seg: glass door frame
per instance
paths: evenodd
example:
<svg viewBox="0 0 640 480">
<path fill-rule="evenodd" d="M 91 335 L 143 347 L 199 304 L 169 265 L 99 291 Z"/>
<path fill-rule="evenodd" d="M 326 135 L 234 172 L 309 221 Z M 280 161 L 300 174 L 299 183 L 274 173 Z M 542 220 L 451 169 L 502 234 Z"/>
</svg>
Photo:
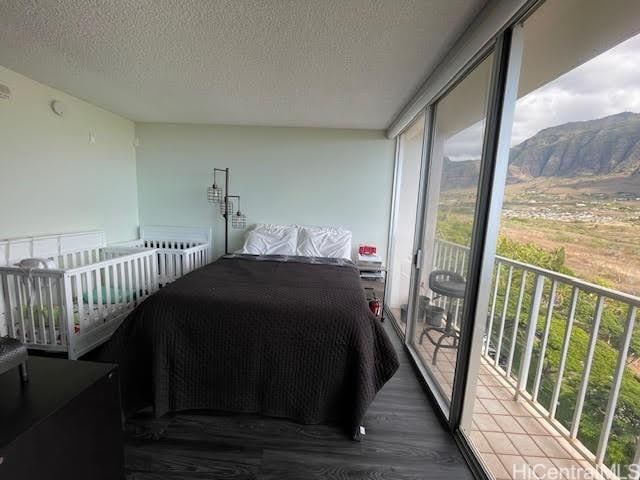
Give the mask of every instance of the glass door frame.
<svg viewBox="0 0 640 480">
<path fill-rule="evenodd" d="M 399 206 L 398 197 L 400 189 L 400 182 L 402 166 L 400 163 L 401 136 L 404 131 L 412 126 L 415 121 L 413 119 L 403 131 L 395 137 L 394 149 L 394 169 L 391 200 L 389 229 L 386 252 L 387 264 L 386 263 L 387 271 L 385 274 L 385 286 L 384 299 L 390 298 L 390 287 L 389 274 L 391 271 L 391 265 L 394 248 L 394 235 L 397 223 L 397 218 Z M 388 319 L 399 337 L 404 341 L 404 334 L 398 324 L 399 320 L 392 313 L 386 302 L 384 302 L 383 309 L 384 307 L 383 316 Z M 419 118 L 419 112 L 416 118 Z"/>
<path fill-rule="evenodd" d="M 486 317 L 489 306 L 494 266 L 508 166 L 510 145 L 517 98 L 523 51 L 522 23 L 513 24 L 496 39 L 494 66 L 491 83 L 479 184 L 478 205 L 472 236 L 468 282 L 474 301 L 464 302 L 463 315 L 473 320 L 463 324 L 458 355 L 458 367 L 455 373 L 449 425 L 464 456 L 478 478 L 489 478 L 485 468 L 475 452 L 463 430 L 469 431 L 472 423 L 476 384 L 480 362 L 471 362 L 472 358 L 480 358 L 486 326 Z"/>
<path fill-rule="evenodd" d="M 386 253 L 387 263 L 387 269 L 385 283 L 385 290 L 384 295 L 385 299 L 391 298 L 390 289 L 394 280 L 389 278 L 390 273 L 392 270 L 392 265 L 395 242 L 395 234 L 399 209 L 399 197 L 403 172 L 402 159 L 402 147 L 401 136 L 408 130 L 417 124 L 421 115 L 425 114 L 423 129 L 423 141 L 421 149 L 420 169 L 417 173 L 420 179 L 420 182 L 417 193 L 416 214 L 416 220 L 420 214 L 419 205 L 419 201 L 422 196 L 422 179 L 424 175 L 425 163 L 425 154 L 424 149 L 430 122 L 429 124 L 428 107 L 418 112 L 413 120 L 395 137 L 394 168 L 390 214 L 390 219 L 389 230 Z M 399 324 L 400 320 L 391 312 L 388 302 L 384 301 L 385 317 L 390 318 L 391 325 L 404 343 L 409 326 L 409 308 L 407 315 L 407 321 L 406 332 L 402 332 L 401 328 Z M 413 275 L 410 279 L 410 292 L 413 279 Z M 412 299 L 409 297 L 409 305 Z M 414 245 L 411 251 L 415 250 Z"/>
<path fill-rule="evenodd" d="M 463 454 L 477 478 L 489 479 L 485 470 L 462 430 L 471 423 L 478 363 L 469 361 L 480 354 L 486 321 L 484 317 L 488 308 L 493 268 L 508 162 L 512 126 L 518 87 L 522 55 L 522 27 L 514 20 L 508 27 L 487 44 L 425 109 L 425 125 L 421 164 L 421 172 L 418 200 L 406 332 L 404 344 L 438 408 L 438 412 L 451 431 Z M 462 323 L 450 407 L 439 391 L 439 387 L 429 374 L 412 343 L 416 329 L 415 315 L 419 286 L 419 282 L 427 205 L 436 104 L 456 86 L 492 52 L 494 56 L 490 82 L 476 205 L 469 262 L 466 295 L 462 310 Z M 522 20 L 525 14 L 524 10 L 517 19 Z"/>
<path fill-rule="evenodd" d="M 428 106 L 423 151 L 423 173 L 420 180 L 418 210 L 414 249 L 408 312 L 407 331 L 405 338 L 405 344 L 437 404 L 444 419 L 452 430 L 456 429 L 454 409 L 459 409 L 460 373 L 466 371 L 468 359 L 461 360 L 467 348 L 465 340 L 471 332 L 467 331 L 474 322 L 470 321 L 475 315 L 469 316 L 469 311 L 476 303 L 475 284 L 474 279 L 476 272 L 472 270 L 476 265 L 474 258 L 478 252 L 476 231 L 481 231 L 485 225 L 478 223 L 485 206 L 482 200 L 486 192 L 482 191 L 482 181 L 487 164 L 487 139 L 491 130 L 491 107 L 495 100 L 496 69 L 500 61 L 500 47 L 505 35 L 500 35 L 497 39 L 486 46 L 471 61 Z M 484 61 L 492 54 L 494 54 L 489 85 L 489 91 L 486 112 L 486 122 L 484 130 L 480 174 L 473 225 L 472 240 L 469 261 L 466 295 L 461 314 L 463 318 L 457 357 L 452 396 L 450 404 L 444 396 L 437 381 L 434 379 L 412 343 L 415 339 L 417 300 L 419 296 L 419 287 L 424 258 L 423 244 L 426 234 L 426 223 L 429 205 L 429 185 L 432 174 L 433 139 L 435 134 L 436 118 L 439 103 L 460 84 Z"/>
<path fill-rule="evenodd" d="M 473 402 L 475 395 L 475 382 L 470 382 L 468 378 L 477 378 L 479 362 L 469 362 L 473 358 L 480 358 L 485 330 L 486 315 L 488 311 L 497 243 L 507 176 L 510 146 L 519 82 L 523 49 L 522 26 L 518 24 L 505 31 L 496 42 L 496 53 L 487 116 L 487 126 L 491 122 L 492 128 L 486 128 L 480 174 L 478 204 L 472 237 L 468 285 L 475 301 L 463 306 L 463 314 L 474 320 L 463 326 L 466 335 L 462 335 L 458 359 L 464 367 L 457 371 L 454 380 L 454 395 L 452 401 L 452 412 L 451 425 L 457 429 L 470 427 Z"/>
</svg>

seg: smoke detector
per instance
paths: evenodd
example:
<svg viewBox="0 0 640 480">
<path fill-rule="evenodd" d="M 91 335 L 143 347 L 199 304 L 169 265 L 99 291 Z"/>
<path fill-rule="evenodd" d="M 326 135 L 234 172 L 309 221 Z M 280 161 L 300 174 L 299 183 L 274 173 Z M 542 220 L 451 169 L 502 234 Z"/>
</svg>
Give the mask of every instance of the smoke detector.
<svg viewBox="0 0 640 480">
<path fill-rule="evenodd" d="M 8 86 L 1 84 L 0 85 L 0 99 L 10 99 L 11 97 L 11 92 Z"/>
</svg>

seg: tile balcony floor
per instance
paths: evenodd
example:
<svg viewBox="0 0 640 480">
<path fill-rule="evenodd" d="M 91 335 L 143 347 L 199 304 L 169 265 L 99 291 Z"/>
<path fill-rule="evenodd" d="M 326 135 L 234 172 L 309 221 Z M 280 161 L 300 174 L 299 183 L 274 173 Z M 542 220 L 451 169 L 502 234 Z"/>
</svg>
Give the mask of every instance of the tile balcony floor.
<svg viewBox="0 0 640 480">
<path fill-rule="evenodd" d="M 469 438 L 488 470 L 495 479 L 504 480 L 566 479 L 571 480 L 586 480 L 603 478 L 582 454 L 574 447 L 540 414 L 524 399 L 515 399 L 515 391 L 483 357 L 477 384 L 472 427 Z M 455 368 L 456 349 L 440 349 L 436 364 L 432 363 L 434 347 L 425 337 L 422 344 L 418 344 L 420 328 L 416 334 L 417 351 L 447 397 L 450 398 Z"/>
</svg>

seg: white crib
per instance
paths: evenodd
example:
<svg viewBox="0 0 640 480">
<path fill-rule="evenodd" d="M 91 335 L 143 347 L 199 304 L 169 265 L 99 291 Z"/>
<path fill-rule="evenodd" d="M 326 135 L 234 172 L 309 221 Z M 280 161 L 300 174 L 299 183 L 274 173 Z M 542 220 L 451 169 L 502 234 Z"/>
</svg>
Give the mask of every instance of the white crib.
<svg viewBox="0 0 640 480">
<path fill-rule="evenodd" d="M 102 231 L 76 233 L 40 236 L 0 241 L 0 337 L 7 334 L 22 341 L 28 348 L 67 353 L 69 359 L 75 359 L 107 340 L 130 311 L 158 289 L 156 249 L 112 249 L 106 246 L 105 235 Z M 53 260 L 57 268 L 28 270 L 16 267 L 15 263 L 25 258 L 47 258 Z"/>
<path fill-rule="evenodd" d="M 153 248 L 157 250 L 158 281 L 160 286 L 167 284 L 196 269 L 209 263 L 211 243 L 211 229 L 203 227 L 157 226 L 139 226 L 139 239 L 110 245 L 111 248 Z"/>
</svg>

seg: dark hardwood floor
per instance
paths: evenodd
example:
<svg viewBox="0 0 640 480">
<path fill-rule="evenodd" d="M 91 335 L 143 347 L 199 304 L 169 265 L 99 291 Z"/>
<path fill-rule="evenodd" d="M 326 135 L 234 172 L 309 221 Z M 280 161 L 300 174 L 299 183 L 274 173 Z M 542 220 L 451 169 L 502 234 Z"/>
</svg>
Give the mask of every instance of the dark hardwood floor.
<svg viewBox="0 0 640 480">
<path fill-rule="evenodd" d="M 387 330 L 400 356 L 401 367 L 392 380 L 383 388 L 370 408 L 365 419 L 366 435 L 362 442 L 351 441 L 338 427 L 300 425 L 289 421 L 252 416 L 212 415 L 197 413 L 183 413 L 154 422 L 142 414 L 128 423 L 125 451 L 127 480 L 266 479 L 386 479 L 472 479 L 472 475 L 450 435 L 444 430 L 430 404 L 427 396 L 418 381 L 408 358 L 390 325 L 385 321 Z M 151 428 L 156 430 L 155 439 L 145 433 Z"/>
</svg>

